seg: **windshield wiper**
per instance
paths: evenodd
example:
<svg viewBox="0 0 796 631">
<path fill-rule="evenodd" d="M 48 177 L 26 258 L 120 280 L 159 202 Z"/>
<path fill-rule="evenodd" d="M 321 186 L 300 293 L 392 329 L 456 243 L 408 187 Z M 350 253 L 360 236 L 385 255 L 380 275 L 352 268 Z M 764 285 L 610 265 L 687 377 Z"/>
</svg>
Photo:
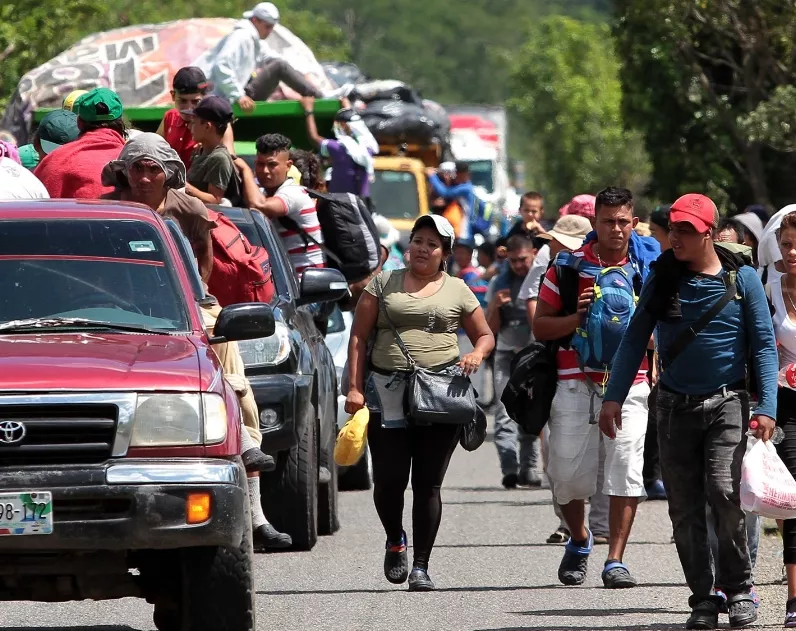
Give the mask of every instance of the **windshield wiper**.
<svg viewBox="0 0 796 631">
<path fill-rule="evenodd" d="M 168 335 L 168 332 L 143 326 L 127 324 L 119 324 L 110 322 L 80 318 L 49 317 L 47 318 L 33 318 L 11 321 L 0 324 L 0 333 L 5 332 L 58 328 L 83 328 L 115 330 L 119 331 Z"/>
</svg>

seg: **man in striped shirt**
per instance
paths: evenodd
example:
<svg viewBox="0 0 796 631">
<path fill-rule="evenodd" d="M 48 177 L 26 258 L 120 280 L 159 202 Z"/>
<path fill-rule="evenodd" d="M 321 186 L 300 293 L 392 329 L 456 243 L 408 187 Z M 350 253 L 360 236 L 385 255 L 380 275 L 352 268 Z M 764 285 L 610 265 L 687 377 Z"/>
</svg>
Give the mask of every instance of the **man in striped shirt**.
<svg viewBox="0 0 796 631">
<path fill-rule="evenodd" d="M 595 493 L 600 460 L 604 459 L 603 491 L 609 498 L 609 552 L 601 578 L 606 588 L 634 587 L 636 583 L 622 560 L 639 499 L 645 496 L 643 477 L 643 450 L 648 416 L 647 401 L 650 391 L 647 379 L 648 368 L 646 358 L 637 370 L 634 383 L 622 409 L 622 426 L 613 439 L 602 436 L 594 418 L 599 412 L 601 401 L 600 393 L 608 375 L 604 372 L 580 369 L 577 353 L 566 344 L 559 349 L 557 357 L 558 384 L 548 424 L 550 434 L 547 472 L 554 484 L 556 496 L 571 534 L 558 573 L 559 580 L 566 585 L 581 585 L 586 578 L 587 562 L 593 543 L 593 536 L 585 524 L 584 505 L 586 500 Z M 631 262 L 641 279 L 641 267 L 629 242 L 638 219 L 633 216 L 633 201 L 631 193 L 625 189 L 607 188 L 596 197 L 595 239 L 590 234 L 585 245 L 570 255 L 581 258 L 587 263 L 578 270 L 559 279 L 555 264 L 547 271 L 540 291 L 533 326 L 533 333 L 537 340 L 561 340 L 575 332 L 593 299 L 595 278 L 602 268 L 621 266 Z M 577 306 L 565 304 L 561 296 L 572 296 L 571 303 L 577 295 Z"/>
<path fill-rule="evenodd" d="M 291 260 L 297 277 L 306 269 L 312 267 L 318 268 L 325 267 L 322 249 L 323 237 L 314 201 L 304 188 L 287 175 L 293 163 L 290 157 L 291 140 L 280 134 L 266 134 L 256 141 L 255 175 L 242 160 L 235 161 L 242 171 L 244 195 L 249 207 L 258 210 L 272 220 Z M 263 192 L 258 186 L 258 180 Z"/>
</svg>

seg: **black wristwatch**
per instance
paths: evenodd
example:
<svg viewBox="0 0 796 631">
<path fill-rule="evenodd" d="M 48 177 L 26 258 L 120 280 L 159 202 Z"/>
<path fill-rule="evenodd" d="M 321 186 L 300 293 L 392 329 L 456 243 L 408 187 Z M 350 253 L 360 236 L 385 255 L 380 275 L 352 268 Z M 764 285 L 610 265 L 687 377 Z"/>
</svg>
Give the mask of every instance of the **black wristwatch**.
<svg viewBox="0 0 796 631">
<path fill-rule="evenodd" d="M 305 117 L 309 116 L 314 115 L 314 110 L 305 110 L 304 113 Z"/>
</svg>

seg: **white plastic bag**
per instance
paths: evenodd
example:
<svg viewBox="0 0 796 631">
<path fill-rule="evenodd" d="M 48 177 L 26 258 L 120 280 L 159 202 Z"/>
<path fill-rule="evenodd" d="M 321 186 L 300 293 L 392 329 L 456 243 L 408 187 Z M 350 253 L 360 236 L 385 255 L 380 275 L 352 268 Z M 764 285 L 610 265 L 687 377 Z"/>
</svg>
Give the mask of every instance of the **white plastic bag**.
<svg viewBox="0 0 796 631">
<path fill-rule="evenodd" d="M 769 441 L 765 442 L 749 436 L 746 451 L 742 464 L 740 491 L 741 506 L 743 510 L 773 519 L 796 519 L 796 482 L 778 455 L 774 444 Z"/>
</svg>

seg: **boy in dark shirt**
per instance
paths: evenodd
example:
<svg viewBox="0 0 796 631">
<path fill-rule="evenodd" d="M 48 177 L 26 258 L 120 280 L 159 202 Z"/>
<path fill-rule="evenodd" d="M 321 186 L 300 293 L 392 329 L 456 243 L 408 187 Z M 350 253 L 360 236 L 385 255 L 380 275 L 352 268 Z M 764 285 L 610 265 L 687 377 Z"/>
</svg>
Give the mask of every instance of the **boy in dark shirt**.
<svg viewBox="0 0 796 631">
<path fill-rule="evenodd" d="M 215 95 L 211 95 L 202 99 L 194 109 L 185 112 L 190 118 L 189 127 L 195 141 L 201 145 L 193 154 L 191 166 L 187 174 L 186 192 L 207 204 L 220 204 L 225 197 L 234 206 L 239 205 L 241 201 L 241 187 L 232 158 L 223 141 L 225 133 L 233 118 L 231 107 L 227 101 Z"/>
</svg>

